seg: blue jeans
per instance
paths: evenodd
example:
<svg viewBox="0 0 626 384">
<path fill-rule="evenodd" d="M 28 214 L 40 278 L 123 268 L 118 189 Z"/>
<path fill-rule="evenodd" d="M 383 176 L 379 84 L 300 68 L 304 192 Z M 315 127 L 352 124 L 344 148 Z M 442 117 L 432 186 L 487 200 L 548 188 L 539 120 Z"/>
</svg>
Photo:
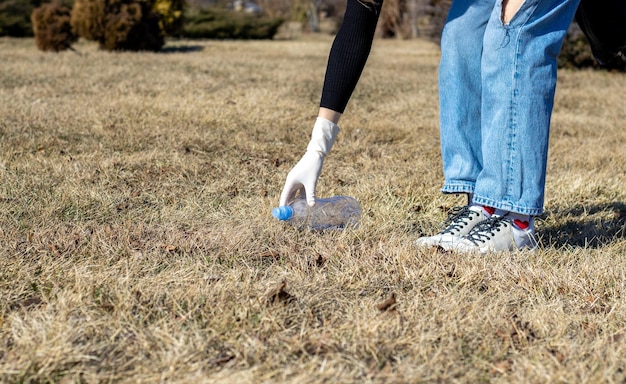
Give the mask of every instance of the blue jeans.
<svg viewBox="0 0 626 384">
<path fill-rule="evenodd" d="M 474 193 L 472 202 L 526 215 L 542 214 L 543 207 L 550 121 L 554 100 L 557 67 L 556 60 L 567 30 L 573 19 L 579 0 L 526 0 L 508 25 L 502 22 L 502 0 L 453 0 L 442 36 L 442 53 L 439 70 L 440 116 L 441 148 L 445 181 L 441 191 L 445 193 Z"/>
</svg>

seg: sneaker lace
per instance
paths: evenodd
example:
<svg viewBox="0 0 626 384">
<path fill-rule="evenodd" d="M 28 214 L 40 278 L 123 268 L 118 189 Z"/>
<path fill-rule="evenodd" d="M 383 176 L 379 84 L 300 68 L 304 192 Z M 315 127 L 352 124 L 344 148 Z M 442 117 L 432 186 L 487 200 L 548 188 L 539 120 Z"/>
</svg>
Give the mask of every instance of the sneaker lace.
<svg viewBox="0 0 626 384">
<path fill-rule="evenodd" d="M 501 231 L 501 227 L 505 225 L 510 220 L 504 216 L 493 216 L 490 218 L 486 219 L 475 226 L 466 237 L 468 239 L 477 245 L 478 242 L 483 243 L 487 242 L 495 236 L 497 232 Z"/>
<path fill-rule="evenodd" d="M 461 229 L 468 224 L 465 220 L 470 218 L 472 214 L 478 215 L 478 213 L 469 209 L 469 206 L 465 206 L 461 207 L 454 207 L 449 214 L 448 217 L 444 223 L 444 229 L 439 234 L 451 233 L 453 234 Z"/>
</svg>

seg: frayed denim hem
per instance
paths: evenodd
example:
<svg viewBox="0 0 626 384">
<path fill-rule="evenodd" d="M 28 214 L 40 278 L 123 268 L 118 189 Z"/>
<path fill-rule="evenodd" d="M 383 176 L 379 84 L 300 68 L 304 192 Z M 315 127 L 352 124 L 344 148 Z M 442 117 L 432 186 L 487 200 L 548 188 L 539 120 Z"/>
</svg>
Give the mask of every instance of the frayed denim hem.
<svg viewBox="0 0 626 384">
<path fill-rule="evenodd" d="M 462 193 L 469 194 L 473 194 L 475 185 L 474 183 L 466 182 L 455 182 L 453 183 L 445 183 L 443 187 L 442 187 L 440 191 L 445 194 L 458 194 Z"/>
<path fill-rule="evenodd" d="M 474 203 L 482 205 L 491 207 L 502 210 L 516 213 L 524 215 L 537 216 L 543 214 L 543 208 L 534 208 L 524 207 L 508 202 L 500 202 L 486 198 L 474 195 L 473 200 Z"/>
</svg>

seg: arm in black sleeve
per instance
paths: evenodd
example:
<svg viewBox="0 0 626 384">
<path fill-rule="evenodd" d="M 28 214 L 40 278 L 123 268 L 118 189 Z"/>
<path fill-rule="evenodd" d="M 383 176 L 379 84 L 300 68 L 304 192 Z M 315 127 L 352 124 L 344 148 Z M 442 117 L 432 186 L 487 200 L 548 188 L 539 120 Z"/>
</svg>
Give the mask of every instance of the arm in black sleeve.
<svg viewBox="0 0 626 384">
<path fill-rule="evenodd" d="M 343 22 L 335 38 L 330 51 L 321 99 L 320 106 L 326 108 L 343 113 L 360 77 L 370 52 L 383 0 L 376 0 L 372 3 L 362 2 L 358 0 L 348 0 Z"/>
</svg>

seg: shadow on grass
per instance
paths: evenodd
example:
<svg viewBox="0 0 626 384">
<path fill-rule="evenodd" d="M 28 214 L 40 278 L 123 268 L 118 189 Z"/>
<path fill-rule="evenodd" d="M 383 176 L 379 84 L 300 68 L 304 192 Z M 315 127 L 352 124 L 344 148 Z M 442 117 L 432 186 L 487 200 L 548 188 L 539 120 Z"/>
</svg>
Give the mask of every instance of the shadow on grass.
<svg viewBox="0 0 626 384">
<path fill-rule="evenodd" d="M 167 54 L 172 53 L 189 53 L 201 51 L 205 48 L 204 47 L 200 45 L 176 45 L 172 46 L 165 46 L 158 52 Z"/>
<path fill-rule="evenodd" d="M 558 209 L 543 216 L 543 220 L 548 221 L 548 216 L 553 216 L 559 224 L 555 225 L 541 225 L 540 233 L 542 245 L 555 247 L 568 246 L 594 248 L 602 247 L 614 240 L 626 238 L 626 204 L 620 201 L 589 206 L 579 205 L 562 210 Z M 567 218 L 562 220 L 559 218 Z"/>
</svg>

